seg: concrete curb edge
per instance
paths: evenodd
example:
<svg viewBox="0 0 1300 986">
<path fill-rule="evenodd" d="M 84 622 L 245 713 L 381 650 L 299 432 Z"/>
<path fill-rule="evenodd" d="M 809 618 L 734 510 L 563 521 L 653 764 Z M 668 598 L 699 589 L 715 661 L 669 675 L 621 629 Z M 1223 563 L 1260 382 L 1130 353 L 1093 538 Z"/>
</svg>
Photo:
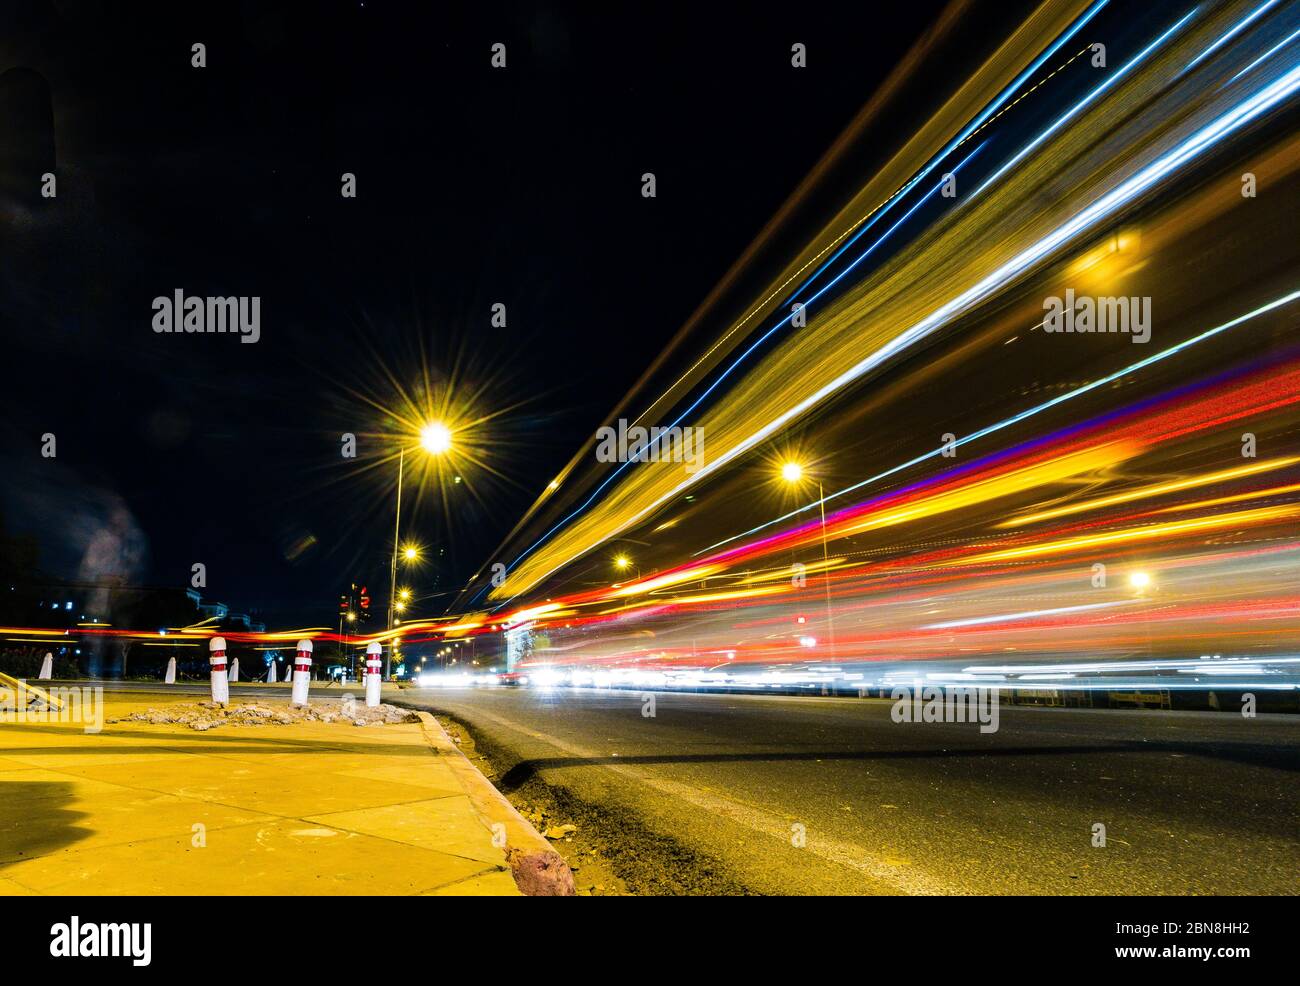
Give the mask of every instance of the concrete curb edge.
<svg viewBox="0 0 1300 986">
<path fill-rule="evenodd" d="M 504 836 L 503 852 L 519 890 L 527 896 L 576 896 L 573 874 L 564 859 L 469 760 L 432 714 L 422 710 L 408 709 L 419 716 L 426 741 L 437 754 L 444 757 L 470 801 L 479 819 L 498 841 Z"/>
</svg>

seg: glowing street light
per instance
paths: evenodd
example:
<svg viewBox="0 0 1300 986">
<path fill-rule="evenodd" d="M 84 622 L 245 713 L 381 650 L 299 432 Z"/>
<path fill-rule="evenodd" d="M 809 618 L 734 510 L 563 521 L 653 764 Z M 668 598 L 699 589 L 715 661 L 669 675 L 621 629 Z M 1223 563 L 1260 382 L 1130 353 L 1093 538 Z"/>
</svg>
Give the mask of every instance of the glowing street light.
<svg viewBox="0 0 1300 986">
<path fill-rule="evenodd" d="M 413 546 L 407 546 L 402 549 L 402 557 L 408 562 L 412 562 L 418 560 L 419 556 L 419 551 L 417 547 Z"/>
<path fill-rule="evenodd" d="M 1130 576 L 1130 585 L 1135 589 L 1140 591 L 1145 589 L 1150 586 L 1151 580 L 1150 575 L 1142 571 L 1135 571 Z"/>
<path fill-rule="evenodd" d="M 781 478 L 788 483 L 798 483 L 803 477 L 804 471 L 802 465 L 796 462 L 790 461 L 783 464 L 781 468 Z"/>
<path fill-rule="evenodd" d="M 440 422 L 434 422 L 425 426 L 420 433 L 420 443 L 425 450 L 435 455 L 444 453 L 450 450 L 452 443 L 452 433 L 446 425 Z"/>
<path fill-rule="evenodd" d="M 641 570 L 639 564 L 637 564 L 628 556 L 624 554 L 619 554 L 613 559 L 613 563 L 616 569 L 621 573 L 627 572 L 630 569 L 634 571 L 636 580 L 640 580 L 641 576 Z"/>
</svg>

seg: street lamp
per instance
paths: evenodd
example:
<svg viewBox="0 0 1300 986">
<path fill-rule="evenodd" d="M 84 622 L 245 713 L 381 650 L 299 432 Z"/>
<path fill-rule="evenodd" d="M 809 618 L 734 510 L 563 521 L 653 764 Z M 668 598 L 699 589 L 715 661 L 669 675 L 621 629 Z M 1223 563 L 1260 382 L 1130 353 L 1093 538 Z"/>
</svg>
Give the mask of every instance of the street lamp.
<svg viewBox="0 0 1300 986">
<path fill-rule="evenodd" d="M 427 425 L 420 432 L 420 443 L 427 451 L 433 454 L 441 454 L 450 450 L 452 443 L 452 434 L 449 428 L 440 422 L 435 422 Z"/>
<path fill-rule="evenodd" d="M 614 558 L 613 563 L 616 569 L 621 573 L 625 572 L 630 568 L 635 568 L 635 578 L 640 581 L 641 575 L 641 570 L 639 565 L 634 565 L 633 561 L 626 555 L 620 554 Z"/>
<path fill-rule="evenodd" d="M 388 630 L 393 630 L 396 601 L 396 577 L 400 535 L 401 502 L 404 473 L 404 460 L 406 448 L 404 444 L 399 447 L 399 467 L 397 484 L 393 550 L 390 571 L 390 587 L 388 613 Z M 430 422 L 423 427 L 418 436 L 420 446 L 431 455 L 440 455 L 448 452 L 452 445 L 452 432 L 446 425 L 440 422 Z M 390 678 L 392 661 L 396 647 L 396 638 L 390 640 L 389 652 L 386 658 L 384 679 Z M 409 562 L 417 560 L 419 556 L 418 547 L 408 545 L 401 549 L 404 558 Z"/>
<path fill-rule="evenodd" d="M 834 633 L 829 580 L 829 565 L 825 513 L 824 506 L 825 496 L 822 482 L 818 477 L 817 482 L 821 537 L 823 552 L 823 582 L 825 590 L 828 648 L 828 652 L 833 658 L 834 648 Z M 801 483 L 805 477 L 805 470 L 801 464 L 792 460 L 784 463 L 781 467 L 780 473 L 782 480 L 788 484 L 793 485 Z"/>
</svg>

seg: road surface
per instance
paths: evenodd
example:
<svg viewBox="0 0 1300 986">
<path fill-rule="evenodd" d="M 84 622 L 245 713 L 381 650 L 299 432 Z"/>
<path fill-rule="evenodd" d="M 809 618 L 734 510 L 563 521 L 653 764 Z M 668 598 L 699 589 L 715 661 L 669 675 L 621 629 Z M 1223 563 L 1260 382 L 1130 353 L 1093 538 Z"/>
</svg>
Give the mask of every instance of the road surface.
<svg viewBox="0 0 1300 986">
<path fill-rule="evenodd" d="M 469 727 L 479 745 L 503 771 L 497 782 L 510 795 L 542 782 L 568 801 L 591 808 L 616 869 L 623 833 L 626 869 L 632 888 L 832 894 L 1238 894 L 1293 893 L 1300 868 L 1300 717 L 1178 712 L 1002 708 L 997 733 L 981 734 L 975 724 L 895 723 L 887 700 L 655 692 L 652 718 L 642 692 L 593 689 L 404 689 L 401 702 L 450 715 Z M 651 877 L 654 867 L 679 867 L 665 883 Z"/>
</svg>

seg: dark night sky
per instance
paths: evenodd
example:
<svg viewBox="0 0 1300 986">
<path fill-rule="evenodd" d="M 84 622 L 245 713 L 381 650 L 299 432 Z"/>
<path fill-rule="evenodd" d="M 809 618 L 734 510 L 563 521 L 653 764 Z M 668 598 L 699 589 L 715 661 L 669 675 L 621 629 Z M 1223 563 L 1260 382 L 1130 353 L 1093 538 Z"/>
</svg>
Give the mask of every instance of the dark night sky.
<svg viewBox="0 0 1300 986">
<path fill-rule="evenodd" d="M 442 567 L 423 570 L 421 592 L 463 583 L 551 477 L 597 426 L 860 107 L 933 15 L 938 4 L 792 4 L 783 12 L 747 5 L 626 5 L 615 11 L 548 4 L 406 5 L 373 3 L 132 7 L 103 3 L 7 2 L 0 17 L 0 73 L 26 66 L 50 84 L 58 199 L 7 199 L 0 228 L 0 314 L 6 365 L 0 443 L 5 528 L 39 535 L 43 569 L 63 578 L 93 569 L 164 584 L 186 584 L 193 561 L 208 565 L 208 595 L 263 612 L 273 624 L 330 622 L 337 592 L 352 576 L 386 585 L 393 470 L 368 473 L 339 457 L 339 433 L 383 431 L 386 423 L 354 393 L 394 402 L 386 371 L 410 388 L 425 364 L 436 380 L 452 372 L 490 408 L 515 408 L 490 427 L 489 455 L 501 478 L 477 470 L 441 511 L 433 494 L 407 499 L 414 537 L 449 549 Z M 198 295 L 260 295 L 263 339 L 253 346 L 226 336 L 154 335 L 150 300 L 179 288 Z M 4 171 L 22 192 L 39 129 L 8 115 Z M 790 44 L 808 44 L 809 68 L 791 69 Z M 341 172 L 358 175 L 358 199 L 340 198 Z M 508 45 L 508 69 L 490 69 L 489 47 Z M 508 329 L 490 327 L 489 306 L 508 305 Z M 640 197 L 642 172 L 657 174 L 658 198 Z M 191 68 L 191 43 L 207 44 L 208 68 Z M 57 435 L 57 459 L 40 458 L 40 435 Z"/>
</svg>

